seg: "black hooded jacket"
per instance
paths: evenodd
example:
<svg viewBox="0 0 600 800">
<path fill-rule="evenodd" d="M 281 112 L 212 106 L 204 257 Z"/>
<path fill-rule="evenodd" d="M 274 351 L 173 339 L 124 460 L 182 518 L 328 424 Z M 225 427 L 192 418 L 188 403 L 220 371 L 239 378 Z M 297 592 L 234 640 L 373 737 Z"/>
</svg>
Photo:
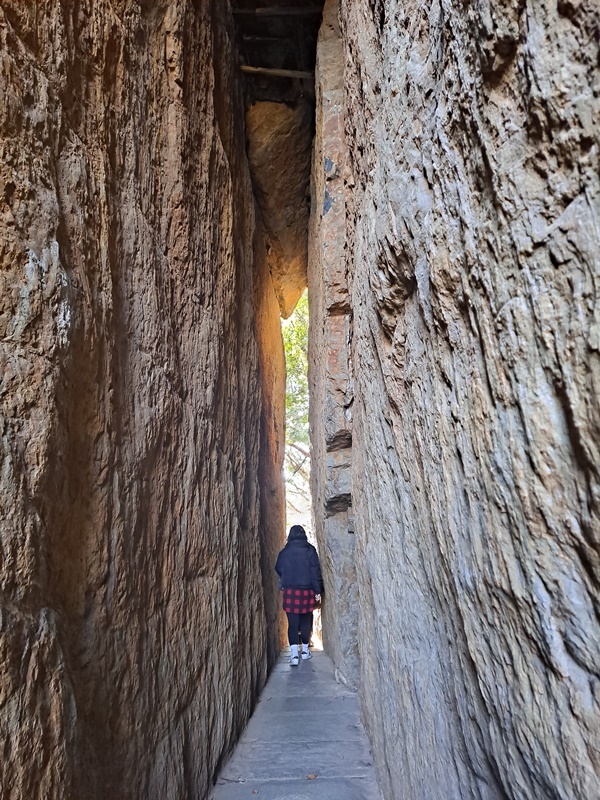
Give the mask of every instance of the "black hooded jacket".
<svg viewBox="0 0 600 800">
<path fill-rule="evenodd" d="M 279 576 L 281 588 L 300 588 L 311 589 L 317 594 L 321 594 L 323 590 L 323 583 L 320 563 L 316 549 L 309 543 L 305 535 L 289 539 L 286 545 L 278 556 L 275 569 Z"/>
</svg>

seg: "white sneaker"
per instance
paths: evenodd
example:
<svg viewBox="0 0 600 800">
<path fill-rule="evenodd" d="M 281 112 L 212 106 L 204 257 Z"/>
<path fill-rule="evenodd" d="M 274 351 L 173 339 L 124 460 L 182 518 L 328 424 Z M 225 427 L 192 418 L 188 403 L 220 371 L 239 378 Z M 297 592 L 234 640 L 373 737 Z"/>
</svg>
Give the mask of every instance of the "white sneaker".
<svg viewBox="0 0 600 800">
<path fill-rule="evenodd" d="M 302 660 L 312 659 L 312 655 L 310 652 L 310 651 L 303 651 L 301 655 Z"/>
<path fill-rule="evenodd" d="M 290 659 L 290 666 L 298 666 L 299 664 L 299 659 L 297 655 L 292 655 Z"/>
</svg>

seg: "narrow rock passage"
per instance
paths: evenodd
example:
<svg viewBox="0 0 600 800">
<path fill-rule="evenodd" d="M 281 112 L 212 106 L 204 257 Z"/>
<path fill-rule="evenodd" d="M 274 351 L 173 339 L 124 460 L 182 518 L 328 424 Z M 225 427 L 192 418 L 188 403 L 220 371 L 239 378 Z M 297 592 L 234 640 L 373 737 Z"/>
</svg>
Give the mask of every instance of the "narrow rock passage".
<svg viewBox="0 0 600 800">
<path fill-rule="evenodd" d="M 358 698 L 335 681 L 332 662 L 324 652 L 316 652 L 310 660 L 300 662 L 299 667 L 290 667 L 288 653 L 283 653 L 264 690 L 258 705 L 231 759 L 225 766 L 211 795 L 211 800 L 284 800 L 381 800 L 375 780 L 367 737 L 359 721 Z"/>
</svg>

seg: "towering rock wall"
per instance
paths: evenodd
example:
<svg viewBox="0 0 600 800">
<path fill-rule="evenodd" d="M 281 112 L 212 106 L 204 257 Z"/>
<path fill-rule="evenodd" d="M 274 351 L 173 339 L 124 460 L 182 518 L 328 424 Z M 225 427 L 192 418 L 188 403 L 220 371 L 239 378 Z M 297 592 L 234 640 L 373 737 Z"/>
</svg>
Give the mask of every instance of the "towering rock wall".
<svg viewBox="0 0 600 800">
<path fill-rule="evenodd" d="M 341 0 L 341 18 L 345 57 L 345 127 L 353 192 L 347 198 L 345 241 L 353 325 L 349 355 L 353 368 L 352 498 L 356 547 L 359 664 L 363 709 L 386 797 L 413 800 L 451 798 L 587 800 L 600 796 L 599 622 L 600 546 L 598 466 L 600 462 L 598 277 L 600 242 L 598 7 L 594 0 L 461 3 L 377 0 Z M 319 214 L 327 186 L 322 180 L 316 203 Z M 335 634 L 341 642 L 349 631 L 341 624 Z M 339 643 L 329 646 L 339 659 Z"/>
<path fill-rule="evenodd" d="M 311 467 L 311 488 L 316 535 L 323 564 L 326 600 L 322 609 L 323 637 L 335 664 L 338 679 L 355 688 L 358 679 L 357 638 L 358 601 L 355 563 L 351 476 L 352 460 L 352 417 L 353 395 L 350 356 L 352 322 L 348 288 L 348 267 L 345 250 L 348 162 L 344 132 L 344 54 L 336 2 L 326 2 L 318 45 L 316 75 L 316 127 L 313 154 L 308 282 L 310 311 L 309 356 Z"/>
<path fill-rule="evenodd" d="M 270 551 L 284 520 L 281 479 L 282 401 L 265 402 L 274 390 L 282 399 L 283 361 L 276 296 L 262 259 L 253 272 L 253 246 L 262 247 L 244 153 L 243 112 L 235 83 L 225 5 L 219 2 L 11 2 L 0 2 L 1 79 L 0 242 L 1 405 L 0 670 L 0 793 L 5 800 L 200 797 L 247 716 L 277 648 L 275 627 L 267 634 L 267 619 L 275 619 L 276 589 Z"/>
<path fill-rule="evenodd" d="M 290 106 L 282 102 L 261 101 L 250 104 L 245 115 L 247 147 L 252 183 L 266 234 L 265 248 L 267 253 L 267 260 L 283 318 L 289 318 L 306 287 L 307 277 L 307 234 L 309 214 L 307 188 L 310 182 L 313 122 L 313 108 L 307 99 Z"/>
</svg>

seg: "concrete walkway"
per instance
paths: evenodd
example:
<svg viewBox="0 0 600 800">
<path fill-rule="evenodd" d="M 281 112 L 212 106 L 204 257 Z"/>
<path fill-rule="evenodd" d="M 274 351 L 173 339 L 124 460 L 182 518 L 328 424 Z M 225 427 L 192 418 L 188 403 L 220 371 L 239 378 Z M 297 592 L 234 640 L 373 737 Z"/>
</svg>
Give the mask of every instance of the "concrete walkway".
<svg viewBox="0 0 600 800">
<path fill-rule="evenodd" d="M 300 662 L 299 667 L 290 667 L 288 653 L 282 655 L 265 688 L 255 711 L 233 755 L 224 768 L 209 800 L 381 800 L 375 781 L 368 741 L 360 723 L 357 697 L 335 681 L 332 663 L 324 652 L 313 652 L 313 659 Z"/>
</svg>

